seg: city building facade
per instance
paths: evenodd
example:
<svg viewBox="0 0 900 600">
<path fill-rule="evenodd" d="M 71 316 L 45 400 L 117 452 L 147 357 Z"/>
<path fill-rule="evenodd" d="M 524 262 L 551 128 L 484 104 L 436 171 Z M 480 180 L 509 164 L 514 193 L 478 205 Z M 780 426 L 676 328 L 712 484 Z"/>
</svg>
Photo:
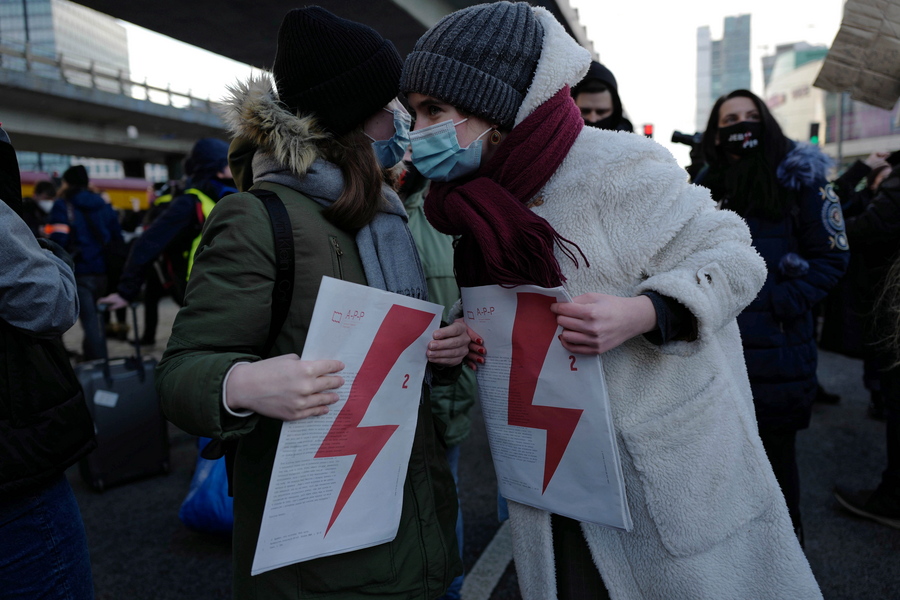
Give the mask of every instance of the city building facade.
<svg viewBox="0 0 900 600">
<path fill-rule="evenodd" d="M 765 101 L 787 136 L 793 139 L 819 144 L 829 156 L 836 159 L 839 171 L 857 159 L 864 158 L 874 151 L 891 151 L 900 149 L 900 103 L 889 111 L 847 98 L 842 99 L 840 95 L 813 87 L 829 49 L 824 46 L 812 46 L 803 42 L 792 44 L 778 45 L 775 55 L 763 57 L 764 80 L 766 84 Z"/>
<path fill-rule="evenodd" d="M 750 89 L 751 85 L 750 54 L 751 42 L 751 14 L 725 17 L 722 40 L 713 40 L 708 25 L 697 29 L 697 78 L 696 101 L 697 110 L 695 119 L 697 131 L 704 131 L 713 104 L 719 97 L 737 89 Z"/>
<path fill-rule="evenodd" d="M 64 76 L 69 83 L 89 86 L 114 93 L 129 93 L 129 89 L 122 89 L 118 81 L 129 77 L 129 62 L 126 29 L 114 18 L 66 0 L 0 0 L 0 45 L 14 52 L 26 52 L 32 55 L 52 59 L 62 56 L 66 63 L 78 66 L 85 70 L 93 69 L 99 76 L 92 77 L 85 71 L 68 71 L 63 75 L 55 65 L 33 62 L 28 66 L 25 59 L 5 53 L 0 54 L 0 68 L 14 70 L 30 69 L 33 74 L 59 79 Z M 17 152 L 21 170 L 49 173 L 60 173 L 73 164 L 85 164 L 91 178 L 119 178 L 125 175 L 121 162 L 103 159 L 90 159 L 45 153 Z"/>
</svg>

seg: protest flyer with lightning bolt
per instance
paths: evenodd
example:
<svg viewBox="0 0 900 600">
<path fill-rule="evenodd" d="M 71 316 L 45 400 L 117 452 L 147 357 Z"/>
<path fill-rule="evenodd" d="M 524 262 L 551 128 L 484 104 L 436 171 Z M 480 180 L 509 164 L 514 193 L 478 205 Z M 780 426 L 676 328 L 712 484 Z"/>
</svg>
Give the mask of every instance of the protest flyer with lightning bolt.
<svg viewBox="0 0 900 600">
<path fill-rule="evenodd" d="M 423 379 L 427 365 L 426 350 L 434 330 L 439 328 L 443 306 L 327 277 L 322 280 L 301 360 L 338 359 L 347 366 L 339 373 L 346 381 L 338 391 L 340 400 L 331 406 L 328 414 L 283 424 L 281 431 L 251 573 L 255 575 L 289 564 L 391 542 L 397 534 L 402 505 L 402 492 L 415 431 Z"/>
<path fill-rule="evenodd" d="M 630 531 L 632 523 L 625 496 L 625 487 L 600 357 L 569 353 L 557 337 L 562 331 L 549 307 L 554 303 L 572 301 L 564 288 L 482 286 L 462 289 L 464 315 L 469 326 L 483 338 L 488 353 L 477 371 L 479 396 L 501 495 L 508 499 L 575 519 Z"/>
</svg>

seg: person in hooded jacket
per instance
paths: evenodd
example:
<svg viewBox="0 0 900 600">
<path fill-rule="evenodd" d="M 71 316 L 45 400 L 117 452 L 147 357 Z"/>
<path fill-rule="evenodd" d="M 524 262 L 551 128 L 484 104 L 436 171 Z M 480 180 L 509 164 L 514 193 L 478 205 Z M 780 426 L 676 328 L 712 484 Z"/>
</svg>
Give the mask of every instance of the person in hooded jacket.
<svg viewBox="0 0 900 600">
<path fill-rule="evenodd" d="M 572 88 L 572 96 L 581 113 L 586 125 L 606 130 L 634 132 L 633 125 L 624 115 L 624 110 L 619 96 L 617 83 L 616 79 L 610 70 L 597 61 L 592 61 L 586 76 Z"/>
<path fill-rule="evenodd" d="M 900 363 L 897 358 L 900 345 L 900 263 L 897 251 L 897 237 L 900 232 L 900 165 L 895 165 L 890 170 L 864 211 L 847 219 L 847 232 L 854 251 L 858 247 L 867 254 L 880 249 L 887 254 L 877 257 L 877 270 L 873 267 L 874 294 L 877 298 L 870 317 L 873 323 L 872 330 L 879 333 L 873 340 L 879 352 L 880 379 L 886 434 L 886 466 L 878 486 L 874 489 L 857 490 L 839 486 L 834 490 L 835 497 L 843 507 L 855 514 L 900 530 Z"/>
<path fill-rule="evenodd" d="M 93 594 L 91 566 L 84 526 L 76 500 L 64 472 L 96 447 L 92 418 L 60 337 L 73 325 L 79 314 L 76 281 L 70 258 L 59 246 L 46 239 L 37 240 L 23 219 L 20 178 L 15 152 L 5 131 L 0 127 L 0 587 L 3 598 L 40 598 L 66 600 L 92 600 Z"/>
<path fill-rule="evenodd" d="M 591 57 L 547 10 L 519 3 L 497 2 L 465 8 L 442 19 L 420 38 L 405 63 L 400 85 L 417 117 L 410 139 L 413 165 L 432 182 L 424 210 L 435 229 L 458 237 L 454 259 L 459 286 L 535 284 L 546 288 L 564 285 L 574 301 L 550 306 L 562 330 L 559 341 L 568 352 L 601 356 L 632 523 L 630 532 L 576 520 L 509 500 L 514 562 L 524 600 L 604 598 L 686 600 L 822 598 L 791 525 L 788 513 L 758 435 L 735 316 L 753 299 L 765 280 L 765 264 L 753 249 L 746 225 L 734 212 L 717 210 L 707 191 L 689 183 L 669 152 L 645 137 L 586 127 L 568 89 L 587 73 Z"/>
<path fill-rule="evenodd" d="M 165 207 L 144 232 L 135 240 L 114 293 L 100 299 L 100 303 L 109 304 L 112 309 L 121 308 L 137 300 L 148 276 L 156 277 L 152 271 L 154 261 L 164 253 L 173 271 L 172 297 L 181 305 L 204 221 L 218 200 L 229 194 L 237 192 L 228 163 L 228 143 L 215 138 L 204 138 L 197 141 L 183 163 L 187 179 L 184 190 L 180 193 L 165 197 L 165 204 L 158 199 L 154 209 Z M 155 342 L 155 333 L 158 320 L 156 306 L 159 299 L 158 294 L 150 294 L 145 306 L 148 316 L 140 343 L 150 345 Z"/>
<path fill-rule="evenodd" d="M 124 243 L 117 213 L 101 196 L 90 189 L 88 175 L 84 166 L 76 165 L 63 172 L 63 186 L 49 216 L 50 239 L 61 246 L 73 255 L 80 307 L 79 319 L 83 330 L 82 352 L 84 361 L 108 357 L 105 336 L 100 330 L 100 316 L 96 305 L 99 298 L 106 294 L 108 285 L 106 248 L 116 242 Z"/>
<path fill-rule="evenodd" d="M 874 152 L 862 160 L 857 160 L 833 182 L 837 194 L 840 198 L 852 251 L 846 274 L 831 292 L 824 303 L 822 325 L 818 347 L 863 359 L 863 383 L 870 394 L 869 415 L 876 419 L 884 419 L 884 405 L 880 373 L 894 361 L 880 342 L 883 333 L 873 317 L 875 304 L 884 286 L 884 279 L 900 248 L 896 238 L 884 239 L 877 242 L 865 234 L 853 238 L 849 224 L 865 213 L 891 169 L 886 160 L 889 152 Z M 879 211 L 874 211 L 864 219 L 877 218 Z M 861 179 L 865 181 L 864 188 L 856 190 Z"/>
<path fill-rule="evenodd" d="M 225 440 L 239 440 L 233 471 L 234 511 L 234 597 L 239 598 L 280 598 L 434 600 L 462 570 L 454 532 L 458 509 L 454 485 L 424 385 L 419 405 L 415 435 L 403 487 L 400 520 L 395 539 L 383 544 L 301 562 L 251 576 L 251 569 L 282 423 L 321 416 L 337 401 L 343 363 L 336 360 L 301 361 L 296 353 L 304 346 L 321 280 L 326 276 L 423 299 L 427 296 L 426 281 L 400 198 L 384 181 L 384 171 L 401 160 L 410 116 L 396 98 L 402 61 L 393 45 L 368 26 L 341 18 L 317 6 L 288 11 L 281 24 L 273 70 L 275 90 L 266 76 L 235 84 L 227 101 L 226 122 L 234 134 L 229 161 L 239 188 L 274 192 L 285 206 L 293 231 L 295 274 L 289 314 L 269 350 L 266 345 L 272 318 L 272 297 L 276 277 L 275 242 L 272 222 L 263 203 L 251 193 L 232 194 L 220 200 L 206 222 L 182 309 L 178 313 L 167 348 L 157 370 L 157 385 L 167 417 L 190 433 Z M 463 322 L 436 329 L 426 351 L 435 384 L 453 376 L 469 351 L 470 335 Z"/>
<path fill-rule="evenodd" d="M 809 425 L 812 405 L 817 393 L 817 353 L 813 309 L 839 281 L 849 262 L 848 242 L 840 201 L 826 175 L 831 161 L 817 147 L 788 140 L 762 100 L 749 90 L 736 90 L 718 99 L 714 105 L 702 141 L 707 167 L 695 181 L 709 188 L 722 207 L 734 211 L 746 219 L 756 248 L 768 266 L 766 281 L 761 291 L 738 318 L 760 435 L 786 501 L 795 530 L 802 544 L 803 532 L 800 510 L 800 480 L 796 460 L 796 434 Z"/>
</svg>

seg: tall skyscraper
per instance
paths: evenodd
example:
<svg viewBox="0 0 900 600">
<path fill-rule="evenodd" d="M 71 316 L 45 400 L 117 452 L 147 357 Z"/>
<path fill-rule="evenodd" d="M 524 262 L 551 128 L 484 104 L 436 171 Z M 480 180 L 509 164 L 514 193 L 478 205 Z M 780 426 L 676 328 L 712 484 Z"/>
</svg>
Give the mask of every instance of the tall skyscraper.
<svg viewBox="0 0 900 600">
<path fill-rule="evenodd" d="M 57 79 L 63 77 L 70 83 L 94 87 L 113 93 L 129 93 L 130 89 L 127 85 L 123 90 L 115 79 L 120 74 L 127 79 L 129 75 L 129 62 L 126 29 L 114 18 L 66 0 L 0 0 L 0 44 L 19 52 L 26 50 L 33 55 L 54 58 L 61 54 L 67 63 L 86 69 L 93 63 L 97 72 L 107 76 L 94 79 L 84 71 L 68 70 L 63 74 L 53 65 L 33 62 L 30 67 L 33 74 Z M 60 173 L 72 163 L 72 157 L 53 154 L 18 151 L 18 156 L 21 169 Z M 120 161 L 96 160 L 87 164 L 92 177 L 119 177 L 123 175 Z M 3 54 L 0 58 L 0 68 L 24 71 L 26 67 L 25 59 Z"/>
<path fill-rule="evenodd" d="M 48 57 L 60 55 L 77 65 L 87 67 L 93 61 L 102 72 L 111 75 L 120 72 L 127 77 L 129 66 L 126 29 L 112 17 L 66 0 L 0 0 L 0 43 L 19 51 L 27 47 L 32 54 Z M 25 60 L 4 55 L 0 61 L 2 68 L 21 70 L 25 68 Z M 51 65 L 35 64 L 31 66 L 36 73 L 49 76 L 60 75 Z M 118 87 L 113 82 L 98 79 L 97 87 L 118 93 Z M 85 75 L 83 82 L 75 79 L 74 83 L 90 83 Z"/>
<path fill-rule="evenodd" d="M 725 17 L 723 36 L 721 40 L 712 40 L 709 27 L 704 26 L 697 29 L 697 100 L 696 127 L 699 132 L 705 129 L 712 106 L 719 97 L 736 89 L 749 89 L 751 85 L 750 56 L 751 14 Z"/>
</svg>

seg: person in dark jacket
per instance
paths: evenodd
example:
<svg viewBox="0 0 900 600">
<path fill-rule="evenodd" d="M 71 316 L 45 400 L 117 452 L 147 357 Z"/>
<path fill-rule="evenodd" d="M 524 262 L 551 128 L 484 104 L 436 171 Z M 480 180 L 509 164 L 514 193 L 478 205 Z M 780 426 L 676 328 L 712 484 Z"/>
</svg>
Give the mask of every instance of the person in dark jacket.
<svg viewBox="0 0 900 600">
<path fill-rule="evenodd" d="M 197 141 L 183 163 L 188 178 L 183 192 L 159 198 L 153 207 L 160 213 L 134 243 L 114 293 L 100 299 L 101 303 L 108 304 L 113 309 L 124 307 L 137 299 L 148 276 L 154 277 L 153 264 L 160 255 L 165 255 L 172 272 L 172 296 L 178 304 L 182 304 L 184 293 L 203 223 L 217 200 L 236 191 L 228 163 L 228 143 L 214 138 L 204 138 Z M 146 299 L 145 309 L 150 316 L 140 342 L 149 345 L 155 342 L 157 294 Z"/>
<path fill-rule="evenodd" d="M 410 117 L 396 98 L 402 62 L 394 46 L 369 27 L 338 17 L 318 6 L 288 11 L 281 24 L 273 70 L 275 89 L 267 76 L 234 85 L 224 118 L 234 135 L 229 160 L 240 190 L 266 190 L 278 196 L 289 216 L 294 240 L 294 282 L 289 314 L 271 346 L 266 347 L 276 275 L 273 224 L 262 202 L 250 193 L 234 194 L 220 200 L 206 222 L 185 298 L 155 378 L 166 416 L 185 431 L 227 441 L 240 440 L 234 459 L 234 594 L 235 598 L 434 600 L 462 569 L 453 532 L 458 510 L 454 486 L 431 411 L 426 385 L 419 393 L 415 435 L 404 480 L 397 536 L 389 542 L 288 565 L 250 576 L 280 434 L 284 422 L 320 418 L 338 399 L 343 363 L 336 360 L 300 360 L 296 352 L 303 348 L 323 275 L 416 298 L 426 298 L 427 286 L 401 200 L 384 181 L 384 169 L 399 162 Z M 435 383 L 469 356 L 470 333 L 458 322 L 434 331 L 425 356 L 434 365 Z"/>
<path fill-rule="evenodd" d="M 633 125 L 624 115 L 624 110 L 619 96 L 616 78 L 608 68 L 596 61 L 592 61 L 587 74 L 571 91 L 572 96 L 580 110 L 586 125 L 606 130 L 634 132 Z"/>
<path fill-rule="evenodd" d="M 84 360 L 93 360 L 107 357 L 107 350 L 104 336 L 100 329 L 100 319 L 96 304 L 98 299 L 106 293 L 108 282 L 106 249 L 115 242 L 124 242 L 116 211 L 101 196 L 90 189 L 88 175 L 84 166 L 76 165 L 63 172 L 63 186 L 50 214 L 49 225 L 51 231 L 50 239 L 66 249 L 74 258 L 80 308 L 79 318 L 84 332 L 82 349 Z"/>
<path fill-rule="evenodd" d="M 48 237 L 45 228 L 49 220 L 49 215 L 55 202 L 57 190 L 53 183 L 47 180 L 37 181 L 34 187 L 33 197 L 23 199 L 23 218 L 33 232 L 36 237 Z"/>
<path fill-rule="evenodd" d="M 840 504 L 855 514 L 895 528 L 900 529 L 900 367 L 897 356 L 898 341 L 900 334 L 897 317 L 900 312 L 900 266 L 896 239 L 900 233 L 900 166 L 895 166 L 880 185 L 878 192 L 863 212 L 847 219 L 847 232 L 854 248 L 868 253 L 874 248 L 893 248 L 892 254 L 881 258 L 881 274 L 875 273 L 875 297 L 883 299 L 875 304 L 873 330 L 881 332 L 880 338 L 873 340 L 880 353 L 883 369 L 879 372 L 886 425 L 887 451 L 887 464 L 878 487 L 874 490 L 852 490 L 841 487 L 836 488 L 835 495 Z"/>
<path fill-rule="evenodd" d="M 73 325 L 79 313 L 75 277 L 62 249 L 47 240 L 38 241 L 23 220 L 18 167 L 14 151 L 5 132 L 0 128 L 0 579 L 3 598 L 65 598 L 71 600 L 89 600 L 93 598 L 91 567 L 83 522 L 74 496 L 63 471 L 94 448 L 93 423 L 59 336 Z M 68 370 L 68 378 L 59 376 L 62 369 Z"/>
<path fill-rule="evenodd" d="M 849 261 L 848 243 L 840 203 L 826 177 L 830 161 L 817 147 L 788 140 L 762 100 L 748 90 L 737 90 L 721 98 L 714 104 L 702 142 L 707 167 L 695 182 L 708 187 L 721 206 L 743 215 L 750 229 L 754 246 L 767 263 L 768 277 L 758 296 L 738 317 L 761 438 L 784 495 L 798 538 L 804 540 L 798 499 L 800 486 L 795 447 L 797 431 L 808 426 L 817 387 L 817 352 L 812 309 L 840 279 Z"/>
<path fill-rule="evenodd" d="M 900 248 L 897 238 L 874 241 L 865 236 L 853 237 L 849 229 L 849 223 L 854 222 L 854 228 L 871 216 L 858 220 L 874 199 L 882 182 L 892 169 L 886 161 L 889 152 L 874 152 L 864 159 L 856 161 L 839 177 L 834 181 L 835 191 L 840 198 L 852 249 L 847 273 L 825 301 L 820 347 L 863 359 L 863 382 L 870 395 L 869 415 L 876 419 L 884 419 L 884 408 L 880 372 L 894 360 L 879 342 L 881 334 L 872 316 L 876 301 L 884 285 L 884 278 Z M 866 183 L 862 189 L 856 189 L 862 179 Z"/>
</svg>

